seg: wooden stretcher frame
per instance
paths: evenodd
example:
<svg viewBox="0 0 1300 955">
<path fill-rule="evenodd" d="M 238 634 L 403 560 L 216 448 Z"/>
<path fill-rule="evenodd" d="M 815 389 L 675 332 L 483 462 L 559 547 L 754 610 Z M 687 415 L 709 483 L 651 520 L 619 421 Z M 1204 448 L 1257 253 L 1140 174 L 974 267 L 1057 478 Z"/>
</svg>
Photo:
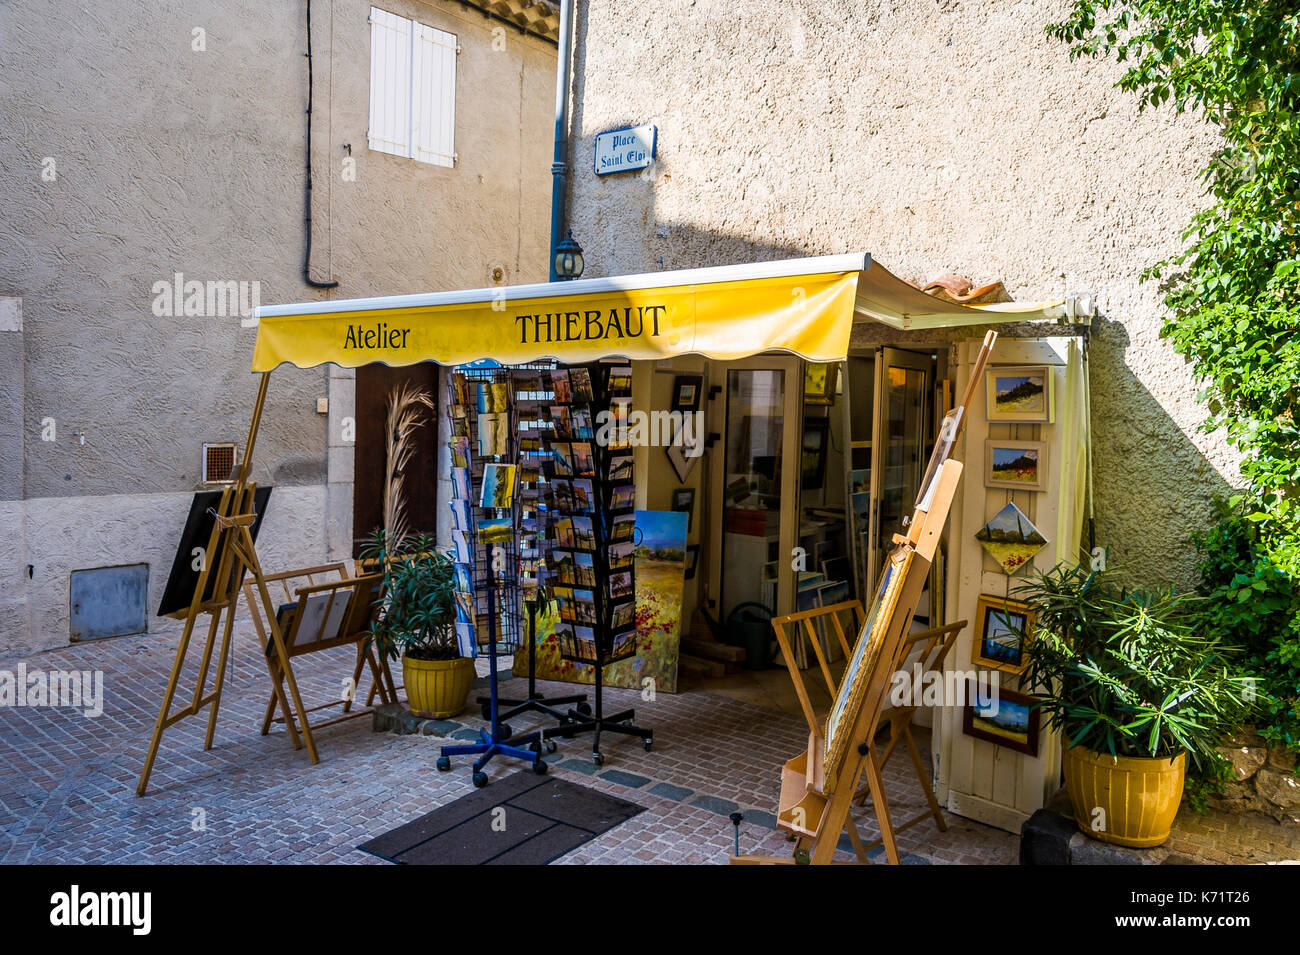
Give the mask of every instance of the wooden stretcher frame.
<svg viewBox="0 0 1300 955">
<path fill-rule="evenodd" d="M 934 560 L 963 469 L 961 462 L 946 457 L 960 434 L 965 416 L 997 336 L 990 330 L 985 339 L 955 420 L 955 430 L 938 443 L 905 536 L 895 534 L 891 563 L 903 570 L 901 581 L 890 585 L 884 620 L 868 619 L 853 651 L 857 652 L 863 640 L 879 640 L 879 646 L 865 648 L 874 655 L 869 673 L 857 674 L 853 684 L 837 687 L 835 698 L 849 692 L 854 703 L 843 712 L 852 719 L 845 738 L 850 744 L 842 759 L 826 759 L 824 729 L 812 718 L 808 749 L 783 766 L 777 825 L 796 835 L 792 856 L 732 855 L 731 864 L 832 864 L 840 832 L 847 831 L 858 862 L 868 862 L 867 853 L 849 813 L 865 772 L 866 789 L 872 800 L 887 859 L 892 864 L 899 864 L 894 827 L 890 818 L 875 739 L 891 677 L 913 644 L 906 636 Z M 806 715 L 812 714 L 806 694 L 800 699 Z M 822 674 L 831 684 L 828 667 Z M 865 679 L 864 688 L 855 684 Z"/>
<path fill-rule="evenodd" d="M 365 705 L 369 707 L 377 693 L 382 703 L 394 702 L 397 694 L 385 659 L 375 653 L 370 631 L 380 595 L 375 585 L 383 582 L 381 572 L 349 578 L 345 563 L 338 562 L 264 576 L 265 584 L 279 584 L 287 600 L 295 603 L 282 625 L 286 658 L 279 657 L 267 623 L 257 605 L 253 581 L 244 583 L 244 591 L 273 687 L 261 728 L 261 735 L 267 735 L 273 722 L 284 722 L 293 747 L 301 750 L 304 739 L 313 763 L 317 761 L 313 731 L 370 713 L 369 708 L 352 712 L 363 670 L 368 663 L 374 680 Z M 356 646 L 356 657 L 348 690 L 340 699 L 307 707 L 298 721 L 294 719 L 284 689 L 294 658 L 347 645 Z M 326 607 L 316 635 L 302 633 L 304 613 L 310 599 L 328 594 Z M 338 599 L 349 602 L 336 636 L 320 639 Z M 314 725 L 307 722 L 306 715 L 340 705 L 342 715 Z M 306 579 L 308 585 L 291 589 L 290 581 Z M 283 715 L 275 717 L 277 705 Z M 308 637 L 308 642 L 300 642 L 299 637 Z"/>
</svg>

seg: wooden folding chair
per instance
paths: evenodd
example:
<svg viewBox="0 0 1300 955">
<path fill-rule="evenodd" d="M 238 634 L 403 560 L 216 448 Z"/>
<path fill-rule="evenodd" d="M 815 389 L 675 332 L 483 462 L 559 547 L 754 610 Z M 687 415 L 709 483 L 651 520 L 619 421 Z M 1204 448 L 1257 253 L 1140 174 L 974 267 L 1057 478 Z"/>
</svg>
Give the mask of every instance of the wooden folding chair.
<svg viewBox="0 0 1300 955">
<path fill-rule="evenodd" d="M 348 577 L 343 563 L 336 563 L 264 576 L 265 583 L 279 583 L 289 602 L 279 608 L 277 616 L 288 658 L 282 660 L 269 638 L 269 628 L 253 601 L 252 584 L 245 584 L 245 593 L 272 682 L 272 693 L 266 708 L 260 734 L 267 735 L 273 722 L 284 722 L 293 747 L 299 750 L 305 742 L 312 764 L 319 761 L 311 731 L 365 714 L 369 711 L 351 712 L 363 670 L 368 662 L 373 682 L 367 701 L 378 695 L 383 703 L 393 702 L 397 695 L 387 663 L 377 658 L 369 637 L 382 589 L 382 574 Z M 353 644 L 357 652 L 348 690 L 340 699 L 305 708 L 301 720 L 294 720 L 284 691 L 285 678 L 292 674 L 292 658 Z M 313 725 L 308 722 L 307 714 L 341 705 L 341 716 Z M 291 589 L 290 582 L 302 580 L 307 586 Z M 277 705 L 284 716 L 275 717 Z"/>
</svg>

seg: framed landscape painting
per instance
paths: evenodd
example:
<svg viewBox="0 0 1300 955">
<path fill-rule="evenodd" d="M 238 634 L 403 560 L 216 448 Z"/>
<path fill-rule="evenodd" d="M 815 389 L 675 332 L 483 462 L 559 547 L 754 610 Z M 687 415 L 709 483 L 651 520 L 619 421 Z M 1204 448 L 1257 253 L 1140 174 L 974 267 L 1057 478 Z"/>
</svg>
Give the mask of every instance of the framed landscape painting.
<svg viewBox="0 0 1300 955">
<path fill-rule="evenodd" d="M 995 487 L 1034 491 L 1046 491 L 1046 442 L 993 439 L 985 440 L 985 468 L 984 483 L 986 487 Z"/>
<path fill-rule="evenodd" d="M 1032 697 L 1006 689 L 1000 689 L 996 699 L 967 703 L 964 709 L 963 728 L 965 735 L 990 742 L 1033 757 L 1038 756 L 1040 729 L 1040 711 L 1031 705 L 1035 702 Z"/>
<path fill-rule="evenodd" d="M 1051 423 L 1054 419 L 1054 379 L 1050 365 L 1023 367 L 992 367 L 985 372 L 986 392 L 986 420 L 991 422 Z"/>
<path fill-rule="evenodd" d="M 999 597 L 980 595 L 978 602 L 977 619 L 979 626 L 972 648 L 972 663 L 1018 675 L 1024 672 L 1029 663 L 1025 639 L 1034 620 L 1034 613 L 1028 604 Z"/>
<path fill-rule="evenodd" d="M 1039 550 L 1046 546 L 1049 542 L 1026 515 L 1013 502 L 1007 504 L 976 533 L 975 537 L 1000 566 L 1007 575 L 1013 575 L 1028 566 Z"/>
</svg>

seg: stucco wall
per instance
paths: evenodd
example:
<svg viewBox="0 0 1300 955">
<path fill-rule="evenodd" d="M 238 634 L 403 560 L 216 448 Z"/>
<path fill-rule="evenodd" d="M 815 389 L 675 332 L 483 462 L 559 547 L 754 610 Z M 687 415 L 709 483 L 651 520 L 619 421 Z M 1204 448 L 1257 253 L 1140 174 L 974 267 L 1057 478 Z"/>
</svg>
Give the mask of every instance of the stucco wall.
<svg viewBox="0 0 1300 955">
<path fill-rule="evenodd" d="M 67 576 L 71 569 L 150 560 L 151 591 L 165 571 L 152 558 L 174 547 L 189 496 L 198 484 L 203 441 L 244 442 L 258 382 L 249 372 L 255 330 L 234 317 L 160 317 L 153 312 L 155 281 L 257 281 L 262 304 L 484 285 L 492 265 L 503 265 L 511 281 L 545 276 L 555 48 L 456 3 L 380 0 L 377 6 L 456 34 L 463 49 L 457 63 L 456 168 L 448 169 L 368 151 L 370 4 L 367 0 L 317 0 L 312 4 L 315 101 L 313 115 L 313 276 L 341 282 L 329 293 L 304 283 L 307 79 L 305 2 L 111 0 L 74 9 L 52 0 L 20 0 L 0 6 L 0 296 L 22 297 L 23 330 L 1 336 L 21 389 L 0 389 L 0 445 L 22 462 L 20 476 L 0 468 L 0 498 L 24 496 L 2 541 L 5 567 L 35 565 L 24 605 L 10 594 L 0 629 L 0 648 L 37 649 L 67 642 Z M 352 466 L 341 423 L 352 407 L 352 376 L 284 368 L 274 375 L 255 457 L 254 480 L 278 486 L 274 499 L 293 515 L 292 546 L 275 550 L 279 566 L 350 552 Z M 21 445 L 5 437 L 5 422 L 17 414 L 24 423 Z M 20 645 L 5 620 L 31 619 Z M 41 440 L 41 420 L 55 419 L 57 440 Z M 345 143 L 355 161 L 355 179 L 344 178 Z M 330 396 L 331 415 L 316 414 L 316 398 Z M 206 50 L 194 50 L 198 28 Z"/>
<path fill-rule="evenodd" d="M 1120 71 L 1113 63 L 1070 61 L 1064 46 L 1044 36 L 1044 27 L 1067 11 L 1066 2 L 1003 2 L 794 0 L 737 6 L 708 0 L 587 0 L 579 5 L 571 224 L 585 251 L 589 277 L 865 249 L 894 273 L 916 281 L 956 272 L 979 283 L 1001 278 L 1016 299 L 1038 300 L 1091 290 L 1100 307 L 1091 347 L 1098 539 L 1132 578 L 1188 582 L 1194 571 L 1187 534 L 1206 515 L 1208 498 L 1237 479 L 1236 460 L 1219 437 L 1195 433 L 1203 417 L 1187 367 L 1160 339 L 1159 290 L 1138 280 L 1143 268 L 1177 249 L 1178 233 L 1202 202 L 1196 173 L 1216 148 L 1215 132 L 1198 119 L 1160 111 L 1139 115 L 1134 98 L 1112 87 Z M 595 133 L 640 122 L 658 125 L 658 159 L 651 173 L 597 178 L 590 169 Z"/>
</svg>

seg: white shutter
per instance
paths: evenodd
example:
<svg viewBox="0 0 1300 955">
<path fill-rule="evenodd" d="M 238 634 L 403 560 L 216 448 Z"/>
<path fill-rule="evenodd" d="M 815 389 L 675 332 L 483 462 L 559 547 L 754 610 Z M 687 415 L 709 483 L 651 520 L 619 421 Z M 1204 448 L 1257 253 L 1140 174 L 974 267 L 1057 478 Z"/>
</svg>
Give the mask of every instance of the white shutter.
<svg viewBox="0 0 1300 955">
<path fill-rule="evenodd" d="M 411 84 L 411 129 L 412 157 L 420 161 L 451 167 L 454 163 L 455 90 L 457 36 L 416 22 L 414 26 Z"/>
<path fill-rule="evenodd" d="M 373 7 L 370 11 L 371 41 L 370 104 L 368 142 L 371 149 L 403 156 L 411 156 L 411 35 L 412 21 Z"/>
</svg>

